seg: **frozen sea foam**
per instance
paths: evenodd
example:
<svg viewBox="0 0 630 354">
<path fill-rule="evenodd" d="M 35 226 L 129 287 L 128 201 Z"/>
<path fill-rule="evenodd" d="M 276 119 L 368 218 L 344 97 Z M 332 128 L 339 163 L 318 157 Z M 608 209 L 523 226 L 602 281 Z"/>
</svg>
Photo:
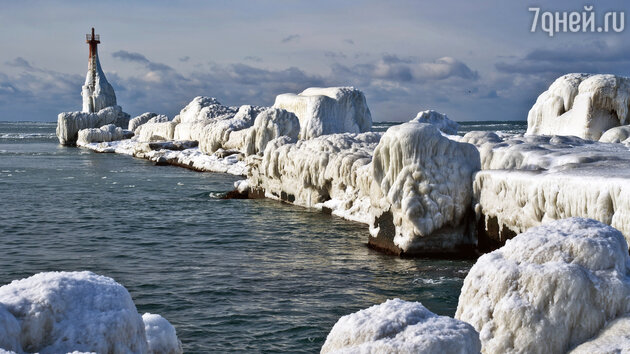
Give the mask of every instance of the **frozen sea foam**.
<svg viewBox="0 0 630 354">
<path fill-rule="evenodd" d="M 0 345 L 4 349 L 18 352 L 63 353 L 76 351 L 105 353 L 122 352 L 145 353 L 175 353 L 178 351 L 160 351 L 170 346 L 162 343 L 173 343 L 173 332 L 164 319 L 158 320 L 150 316 L 146 324 L 137 310 L 128 291 L 112 279 L 89 272 L 50 272 L 37 274 L 28 278 L 14 281 L 0 288 Z M 145 326 L 150 327 L 149 336 L 145 333 Z M 152 330 L 152 326 L 156 326 L 165 330 Z"/>
<path fill-rule="evenodd" d="M 630 284 L 627 242 L 618 230 L 594 220 L 579 218 L 571 218 L 552 222 L 529 230 L 508 241 L 503 247 L 480 257 L 465 279 L 455 317 L 472 325 L 479 331 L 484 353 L 563 353 L 597 334 L 608 322 L 629 311 Z"/>
<path fill-rule="evenodd" d="M 398 299 L 393 299 L 349 315 L 341 317 L 333 327 L 321 349 L 321 353 L 458 353 L 479 353 L 481 348 L 478 334 L 471 325 L 449 317 L 439 316 L 431 312 L 418 302 L 409 302 Z"/>
</svg>

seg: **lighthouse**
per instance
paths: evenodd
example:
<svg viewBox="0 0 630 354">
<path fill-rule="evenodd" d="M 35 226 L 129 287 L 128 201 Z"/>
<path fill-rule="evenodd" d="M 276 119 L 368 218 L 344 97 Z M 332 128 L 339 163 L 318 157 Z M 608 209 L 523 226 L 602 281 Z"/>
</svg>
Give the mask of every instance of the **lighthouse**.
<svg viewBox="0 0 630 354">
<path fill-rule="evenodd" d="M 100 42 L 100 36 L 96 34 L 93 27 L 91 33 L 86 35 L 86 42 L 89 46 L 89 52 L 88 71 L 86 77 L 85 83 L 82 87 L 83 108 L 82 112 L 91 113 L 97 112 L 104 108 L 116 105 L 116 97 L 113 88 L 109 83 L 106 78 L 100 64 L 97 47 Z"/>
</svg>

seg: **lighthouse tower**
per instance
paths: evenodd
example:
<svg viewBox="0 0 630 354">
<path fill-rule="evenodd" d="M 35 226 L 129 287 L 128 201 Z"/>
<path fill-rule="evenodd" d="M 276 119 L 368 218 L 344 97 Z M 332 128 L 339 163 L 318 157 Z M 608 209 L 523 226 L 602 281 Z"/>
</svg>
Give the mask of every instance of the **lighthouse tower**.
<svg viewBox="0 0 630 354">
<path fill-rule="evenodd" d="M 97 46 L 100 42 L 100 36 L 95 33 L 93 27 L 91 33 L 86 35 L 86 41 L 89 45 L 89 61 L 88 70 L 85 83 L 82 87 L 83 108 L 82 112 L 92 113 L 97 112 L 104 108 L 116 105 L 116 97 L 113 88 L 108 82 L 102 70 L 99 60 Z"/>
</svg>

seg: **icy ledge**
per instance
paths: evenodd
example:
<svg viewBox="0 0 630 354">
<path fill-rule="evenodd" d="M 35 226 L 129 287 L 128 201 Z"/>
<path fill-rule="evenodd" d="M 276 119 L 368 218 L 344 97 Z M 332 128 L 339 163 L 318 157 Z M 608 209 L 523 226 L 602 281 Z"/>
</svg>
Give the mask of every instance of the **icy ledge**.
<svg viewBox="0 0 630 354">
<path fill-rule="evenodd" d="M 142 316 L 138 313 L 130 295 L 124 287 L 110 278 L 83 271 L 85 272 L 56 272 L 40 273 L 28 278 L 14 281 L 7 285 L 0 287 L 0 348 L 11 352 L 68 353 L 66 352 L 135 353 L 175 354 L 183 352 L 172 325 L 159 315 L 146 314 Z"/>
</svg>

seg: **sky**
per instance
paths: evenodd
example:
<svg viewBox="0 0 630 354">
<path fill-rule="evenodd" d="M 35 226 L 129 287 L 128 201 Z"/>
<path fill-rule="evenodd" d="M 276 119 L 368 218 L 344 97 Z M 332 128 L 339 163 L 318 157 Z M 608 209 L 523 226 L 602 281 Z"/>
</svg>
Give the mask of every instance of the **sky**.
<svg viewBox="0 0 630 354">
<path fill-rule="evenodd" d="M 426 1 L 266 1 L 30 1 L 0 0 L 0 120 L 55 121 L 59 112 L 81 110 L 81 89 L 87 69 L 88 49 L 84 36 L 93 26 L 100 35 L 99 57 L 107 78 L 115 89 L 119 105 L 133 117 L 147 111 L 174 116 L 196 96 L 213 96 L 226 105 L 272 105 L 276 95 L 316 86 L 354 86 L 365 93 L 374 121 L 407 121 L 423 110 L 434 109 L 457 121 L 504 120 L 526 120 L 528 111 L 537 98 L 557 77 L 570 72 L 608 73 L 630 77 L 630 31 L 599 33 L 557 33 L 551 36 L 541 30 L 531 32 L 534 13 L 528 8 L 539 7 L 542 11 L 584 11 L 584 5 L 592 4 L 598 25 L 608 10 L 630 14 L 630 1 L 601 0 L 588 2 L 527 0 L 477 1 L 458 0 Z"/>
</svg>

